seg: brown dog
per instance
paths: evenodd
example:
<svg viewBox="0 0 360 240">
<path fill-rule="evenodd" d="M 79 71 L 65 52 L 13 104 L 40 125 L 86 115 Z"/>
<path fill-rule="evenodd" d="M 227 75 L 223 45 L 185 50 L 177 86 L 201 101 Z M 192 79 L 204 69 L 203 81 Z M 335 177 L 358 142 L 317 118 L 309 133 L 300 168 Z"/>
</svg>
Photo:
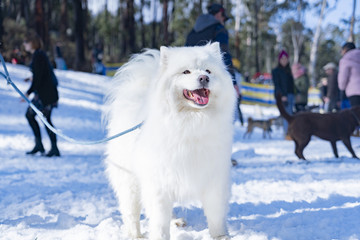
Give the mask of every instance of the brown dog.
<svg viewBox="0 0 360 240">
<path fill-rule="evenodd" d="M 303 155 L 303 151 L 311 139 L 311 136 L 314 135 L 324 140 L 330 141 L 335 157 L 338 158 L 338 154 L 336 145 L 336 141 L 342 140 L 347 149 L 349 150 L 353 158 L 358 158 L 355 153 L 351 145 L 350 137 L 356 127 L 360 125 L 360 107 L 355 107 L 335 113 L 328 113 L 324 114 L 309 112 L 303 112 L 291 116 L 286 112 L 281 100 L 281 95 L 276 95 L 276 103 L 281 115 L 289 122 L 288 133 L 295 143 L 295 154 L 301 159 L 306 160 Z"/>
<path fill-rule="evenodd" d="M 266 138 L 266 133 L 270 139 L 271 138 L 270 133 L 272 131 L 271 129 L 272 121 L 273 121 L 276 119 L 274 118 L 266 120 L 255 120 L 250 117 L 248 119 L 247 131 L 244 133 L 243 138 L 245 138 L 248 134 L 248 138 L 250 138 L 254 128 L 257 127 L 263 129 L 263 138 Z"/>
</svg>

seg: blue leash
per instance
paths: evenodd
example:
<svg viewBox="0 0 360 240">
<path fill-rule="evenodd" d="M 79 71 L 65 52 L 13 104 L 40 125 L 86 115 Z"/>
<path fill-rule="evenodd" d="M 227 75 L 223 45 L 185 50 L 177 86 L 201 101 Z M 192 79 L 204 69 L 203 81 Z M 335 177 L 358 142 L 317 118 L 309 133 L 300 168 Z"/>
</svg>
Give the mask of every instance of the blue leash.
<svg viewBox="0 0 360 240">
<path fill-rule="evenodd" d="M 53 132 L 57 135 L 69 142 L 77 144 L 86 145 L 91 145 L 103 143 L 124 135 L 133 131 L 139 128 L 143 125 L 143 122 L 140 123 L 131 128 L 112 136 L 100 140 L 92 141 L 79 141 L 65 135 L 61 133 L 61 131 L 57 129 L 50 125 L 44 116 L 42 112 L 38 109 L 32 103 L 19 89 L 12 81 L 8 72 L 3 56 L 0 53 L 0 59 L 5 72 L 6 73 L 0 72 L 0 75 L 4 77 L 7 81 L 7 84 L 10 84 L 21 96 L 29 105 L 35 112 L 43 123 Z"/>
</svg>

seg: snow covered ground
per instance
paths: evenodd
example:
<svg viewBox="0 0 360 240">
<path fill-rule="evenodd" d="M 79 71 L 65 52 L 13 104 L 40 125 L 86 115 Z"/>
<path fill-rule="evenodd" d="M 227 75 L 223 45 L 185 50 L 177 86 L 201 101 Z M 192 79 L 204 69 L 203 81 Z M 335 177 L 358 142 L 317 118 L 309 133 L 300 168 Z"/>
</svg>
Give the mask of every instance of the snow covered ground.
<svg viewBox="0 0 360 240">
<path fill-rule="evenodd" d="M 232 239 L 281 239 L 285 240 L 308 239 L 360 239 L 360 161 L 352 159 L 342 143 L 338 143 L 340 159 L 334 159 L 330 143 L 314 138 L 303 153 L 312 162 L 308 165 L 298 160 L 294 153 L 294 145 L 292 141 L 285 141 L 282 137 L 282 130 L 273 127 L 272 139 L 262 139 L 262 131 L 257 128 L 250 139 L 242 139 L 245 129 L 237 123 L 233 146 L 233 158 L 238 159 L 239 165 L 232 169 L 232 194 L 228 219 L 229 232 Z M 103 156 L 104 144 L 89 146 L 75 145 L 59 139 L 60 158 L 47 158 L 39 156 L 26 156 L 25 152 L 33 148 L 33 136 L 24 116 L 27 105 L 21 102 L 17 93 L 8 85 L 4 79 L 0 80 L 0 239 L 23 239 L 28 240 L 59 239 L 79 240 L 92 239 L 126 239 L 123 233 L 121 215 L 117 208 L 117 202 L 104 174 Z M 103 105 L 104 85 L 111 79 L 101 76 L 70 71 L 56 71 L 59 81 L 60 102 L 59 107 L 53 111 L 53 123 L 65 134 L 80 140 L 95 140 L 103 138 L 105 134 L 101 121 L 101 109 Z M 199 204 L 195 203 L 185 208 L 178 206 L 174 209 L 177 215 L 186 219 L 188 224 L 185 228 L 171 227 L 172 239 L 186 240 L 199 239 L 210 239 L 205 218 Z M 277 109 L 241 105 L 246 120 L 249 115 L 255 118 L 267 118 L 278 115 Z M 26 91 L 29 85 L 21 80 L 31 75 L 26 67 L 9 65 L 8 66 L 12 79 L 22 91 Z M 43 143 L 48 151 L 51 145 L 45 130 L 42 126 Z M 351 138 L 356 153 L 360 155 L 360 138 Z M 146 235 L 148 223 L 142 216 L 142 230 Z"/>
</svg>

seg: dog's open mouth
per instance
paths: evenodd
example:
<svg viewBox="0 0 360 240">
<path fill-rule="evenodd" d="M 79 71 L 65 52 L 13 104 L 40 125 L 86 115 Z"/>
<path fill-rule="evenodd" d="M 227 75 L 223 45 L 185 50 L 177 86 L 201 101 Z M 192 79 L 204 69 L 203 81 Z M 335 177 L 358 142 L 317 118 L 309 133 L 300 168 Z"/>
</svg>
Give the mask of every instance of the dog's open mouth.
<svg viewBox="0 0 360 240">
<path fill-rule="evenodd" d="M 192 101 L 196 104 L 200 106 L 204 106 L 208 104 L 209 100 L 210 89 L 203 88 L 202 89 L 190 90 L 185 89 L 183 90 L 183 94 L 185 97 L 187 99 Z"/>
</svg>

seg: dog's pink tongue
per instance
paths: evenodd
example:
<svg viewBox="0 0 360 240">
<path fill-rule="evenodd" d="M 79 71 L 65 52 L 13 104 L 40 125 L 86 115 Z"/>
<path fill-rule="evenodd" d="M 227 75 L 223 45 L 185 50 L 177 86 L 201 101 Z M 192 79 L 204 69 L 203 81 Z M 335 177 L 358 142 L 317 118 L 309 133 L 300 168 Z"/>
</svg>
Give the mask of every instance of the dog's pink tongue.
<svg viewBox="0 0 360 240">
<path fill-rule="evenodd" d="M 194 101 L 198 104 L 201 105 L 206 105 L 208 103 L 209 99 L 208 94 L 209 96 L 208 91 L 207 89 L 199 89 L 192 91 Z"/>
</svg>

